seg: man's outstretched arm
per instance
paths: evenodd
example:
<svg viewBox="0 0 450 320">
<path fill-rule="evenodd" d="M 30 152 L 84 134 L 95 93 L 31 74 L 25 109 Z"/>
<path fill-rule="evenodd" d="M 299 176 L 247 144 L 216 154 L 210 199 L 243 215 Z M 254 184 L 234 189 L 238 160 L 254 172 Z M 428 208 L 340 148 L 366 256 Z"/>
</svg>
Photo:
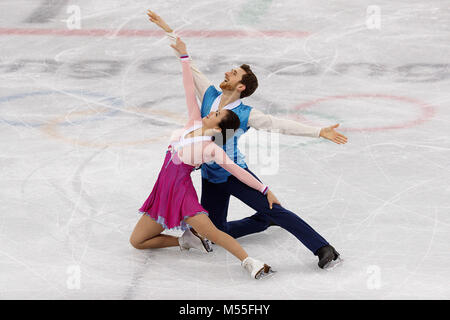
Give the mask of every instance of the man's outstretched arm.
<svg viewBox="0 0 450 320">
<path fill-rule="evenodd" d="M 195 88 L 195 92 L 198 99 L 202 102 L 203 98 L 206 91 L 212 84 L 210 80 L 196 67 L 191 58 L 189 58 L 191 61 L 191 68 L 194 81 Z M 155 13 L 148 9 L 147 15 L 148 14 L 150 21 L 154 23 L 166 32 L 166 35 L 174 46 L 176 43 L 177 36 L 174 32 L 162 18 Z M 179 57 L 179 53 L 174 49 L 175 56 Z"/>
<path fill-rule="evenodd" d="M 269 131 L 276 130 L 283 134 L 292 135 L 314 137 L 318 138 L 321 137 L 329 140 L 338 144 L 345 144 L 348 138 L 334 130 L 340 125 L 338 124 L 325 128 L 309 126 L 296 121 L 274 117 L 274 116 L 266 114 L 258 110 L 253 108 L 250 113 L 248 121 L 248 125 L 258 130 L 265 130 Z"/>
</svg>

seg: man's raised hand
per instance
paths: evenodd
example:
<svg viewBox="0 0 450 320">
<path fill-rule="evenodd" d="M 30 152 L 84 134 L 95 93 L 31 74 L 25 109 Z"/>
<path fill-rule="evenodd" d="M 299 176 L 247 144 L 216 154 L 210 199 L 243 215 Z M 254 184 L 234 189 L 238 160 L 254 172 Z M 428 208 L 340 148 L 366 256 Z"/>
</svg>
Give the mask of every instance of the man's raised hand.
<svg viewBox="0 0 450 320">
<path fill-rule="evenodd" d="M 320 134 L 320 136 L 338 144 L 343 144 L 347 143 L 347 137 L 339 133 L 335 130 L 339 125 L 340 124 L 335 124 L 335 125 L 321 129 Z"/>
<path fill-rule="evenodd" d="M 148 9 L 147 14 L 149 16 L 149 20 L 157 25 L 166 32 L 170 33 L 173 31 L 162 18 L 152 11 Z"/>
</svg>

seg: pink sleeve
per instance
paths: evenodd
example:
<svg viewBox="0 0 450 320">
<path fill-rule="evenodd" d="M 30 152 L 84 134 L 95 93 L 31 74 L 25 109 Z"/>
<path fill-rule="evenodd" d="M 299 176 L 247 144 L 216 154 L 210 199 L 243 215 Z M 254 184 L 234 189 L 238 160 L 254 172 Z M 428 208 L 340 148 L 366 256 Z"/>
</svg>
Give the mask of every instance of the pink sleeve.
<svg viewBox="0 0 450 320">
<path fill-rule="evenodd" d="M 214 161 L 219 165 L 229 172 L 238 179 L 250 187 L 255 189 L 265 194 L 267 193 L 268 187 L 260 182 L 253 176 L 248 172 L 239 166 L 230 159 L 224 151 L 223 149 L 216 145 L 215 144 L 214 155 Z"/>
<path fill-rule="evenodd" d="M 190 65 L 190 61 L 189 58 L 181 58 L 183 78 L 183 82 L 188 110 L 189 122 L 196 121 L 201 121 L 201 116 L 198 104 L 196 98 L 195 93 L 195 89 L 192 72 Z"/>
</svg>

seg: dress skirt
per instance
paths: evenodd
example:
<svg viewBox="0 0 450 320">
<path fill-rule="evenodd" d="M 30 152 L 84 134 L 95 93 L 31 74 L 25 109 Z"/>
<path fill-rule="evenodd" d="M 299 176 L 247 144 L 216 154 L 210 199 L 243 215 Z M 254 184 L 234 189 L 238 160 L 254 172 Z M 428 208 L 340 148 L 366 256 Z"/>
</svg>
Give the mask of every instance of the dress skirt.
<svg viewBox="0 0 450 320">
<path fill-rule="evenodd" d="M 179 159 L 177 153 L 172 153 L 167 151 L 163 165 L 150 195 L 139 210 L 142 213 L 146 214 L 152 218 L 166 229 L 178 229 L 185 230 L 190 227 L 185 221 L 185 219 L 201 213 L 208 214 L 198 201 L 198 197 L 190 175 L 195 167 L 184 163 Z"/>
</svg>

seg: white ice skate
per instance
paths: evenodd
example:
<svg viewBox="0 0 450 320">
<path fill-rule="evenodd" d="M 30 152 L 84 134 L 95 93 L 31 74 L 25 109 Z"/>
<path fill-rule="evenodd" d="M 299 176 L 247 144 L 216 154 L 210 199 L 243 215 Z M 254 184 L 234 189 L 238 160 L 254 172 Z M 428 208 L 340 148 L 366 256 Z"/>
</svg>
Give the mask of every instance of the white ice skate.
<svg viewBox="0 0 450 320">
<path fill-rule="evenodd" d="M 179 241 L 180 248 L 182 251 L 191 249 L 192 248 L 198 249 L 204 252 L 212 252 L 213 250 L 211 244 L 209 240 L 205 238 L 202 238 L 195 230 L 189 229 L 184 232 L 182 236 L 178 238 L 178 243 Z"/>
<path fill-rule="evenodd" d="M 250 257 L 248 257 L 242 261 L 241 265 L 249 272 L 251 277 L 255 279 L 260 279 L 265 278 L 275 272 L 271 267 L 258 260 L 254 259 Z"/>
</svg>

